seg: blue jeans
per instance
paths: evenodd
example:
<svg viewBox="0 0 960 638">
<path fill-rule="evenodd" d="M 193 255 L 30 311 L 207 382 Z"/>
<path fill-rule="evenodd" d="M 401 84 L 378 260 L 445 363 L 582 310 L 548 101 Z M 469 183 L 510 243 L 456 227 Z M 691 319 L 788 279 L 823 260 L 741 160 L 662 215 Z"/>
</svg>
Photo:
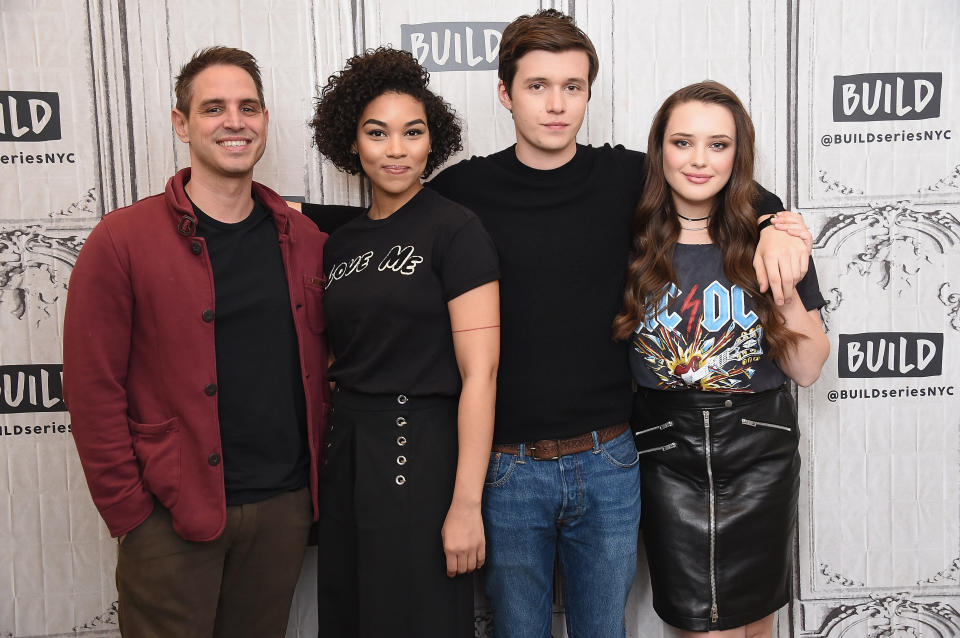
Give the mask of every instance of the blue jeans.
<svg viewBox="0 0 960 638">
<path fill-rule="evenodd" d="M 549 638 L 551 634 L 554 556 L 559 553 L 568 634 L 573 638 L 623 638 L 625 634 L 624 610 L 635 572 L 640 511 L 640 480 L 637 451 L 630 430 L 606 443 L 600 444 L 594 431 L 594 449 L 548 461 L 537 461 L 528 456 L 492 452 L 484 490 L 483 515 L 486 532 L 486 593 L 492 604 L 494 638 Z"/>
</svg>

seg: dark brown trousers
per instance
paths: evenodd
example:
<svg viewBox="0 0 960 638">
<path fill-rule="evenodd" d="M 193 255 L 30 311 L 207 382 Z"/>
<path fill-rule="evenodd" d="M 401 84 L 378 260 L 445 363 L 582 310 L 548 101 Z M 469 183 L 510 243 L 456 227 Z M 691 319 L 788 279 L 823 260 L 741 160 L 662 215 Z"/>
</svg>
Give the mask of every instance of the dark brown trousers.
<svg viewBox="0 0 960 638">
<path fill-rule="evenodd" d="M 169 512 L 157 503 L 149 518 L 125 537 L 119 547 L 116 577 L 119 599 L 119 624 L 124 638 L 267 638 L 284 637 L 291 603 L 301 567 L 312 517 L 311 499 L 307 487 L 256 503 L 228 507 L 225 531 L 217 540 L 207 542 L 184 541 L 173 530 Z"/>
</svg>

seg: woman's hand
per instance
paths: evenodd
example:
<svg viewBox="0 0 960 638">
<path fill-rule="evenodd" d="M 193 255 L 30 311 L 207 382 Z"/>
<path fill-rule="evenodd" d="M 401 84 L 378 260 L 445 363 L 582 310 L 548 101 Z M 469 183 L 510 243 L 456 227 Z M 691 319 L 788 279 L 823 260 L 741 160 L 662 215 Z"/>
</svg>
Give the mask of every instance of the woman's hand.
<svg viewBox="0 0 960 638">
<path fill-rule="evenodd" d="M 480 503 L 459 503 L 455 501 L 450 506 L 441 531 L 443 545 L 447 566 L 447 577 L 453 577 L 474 571 L 482 567 L 485 561 L 485 540 Z"/>
</svg>

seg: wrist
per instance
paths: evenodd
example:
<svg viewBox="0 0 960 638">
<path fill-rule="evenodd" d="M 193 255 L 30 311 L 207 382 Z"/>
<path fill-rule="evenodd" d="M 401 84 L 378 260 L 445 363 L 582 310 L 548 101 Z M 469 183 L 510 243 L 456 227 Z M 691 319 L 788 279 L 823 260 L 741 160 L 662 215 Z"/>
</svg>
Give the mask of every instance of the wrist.
<svg viewBox="0 0 960 638">
<path fill-rule="evenodd" d="M 765 229 L 773 225 L 773 219 L 776 215 L 771 215 L 764 218 L 758 223 L 757 228 L 758 236 Z"/>
<path fill-rule="evenodd" d="M 481 507 L 481 498 L 479 497 L 460 496 L 455 494 L 452 499 L 451 504 L 451 508 L 475 509 L 479 510 Z"/>
</svg>

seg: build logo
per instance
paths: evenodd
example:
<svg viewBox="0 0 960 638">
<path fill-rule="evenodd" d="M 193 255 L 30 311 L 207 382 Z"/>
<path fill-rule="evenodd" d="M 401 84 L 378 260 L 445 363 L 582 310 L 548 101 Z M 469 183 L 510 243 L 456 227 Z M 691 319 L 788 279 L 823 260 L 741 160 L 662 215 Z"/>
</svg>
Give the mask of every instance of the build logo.
<svg viewBox="0 0 960 638">
<path fill-rule="evenodd" d="M 834 77 L 833 94 L 833 122 L 852 122 L 918 120 L 940 117 L 941 102 L 942 72 L 923 72 L 919 73 L 872 73 Z"/>
<path fill-rule="evenodd" d="M 59 412 L 67 410 L 62 398 L 62 364 L 7 365 L 0 366 L 0 414 L 51 412 Z"/>
<path fill-rule="evenodd" d="M 476 71 L 497 69 L 499 47 L 503 30 L 508 24 L 504 22 L 436 22 L 430 23 L 401 25 L 401 37 L 402 47 L 409 52 L 429 71 Z"/>
<path fill-rule="evenodd" d="M 843 378 L 893 378 L 938 376 L 942 374 L 942 359 L 944 335 L 939 333 L 890 332 L 877 333 L 840 334 L 838 353 L 838 377 Z"/>
<path fill-rule="evenodd" d="M 60 101 L 58 93 L 52 92 L 0 91 L 0 142 L 43 142 L 61 139 Z"/>
</svg>

